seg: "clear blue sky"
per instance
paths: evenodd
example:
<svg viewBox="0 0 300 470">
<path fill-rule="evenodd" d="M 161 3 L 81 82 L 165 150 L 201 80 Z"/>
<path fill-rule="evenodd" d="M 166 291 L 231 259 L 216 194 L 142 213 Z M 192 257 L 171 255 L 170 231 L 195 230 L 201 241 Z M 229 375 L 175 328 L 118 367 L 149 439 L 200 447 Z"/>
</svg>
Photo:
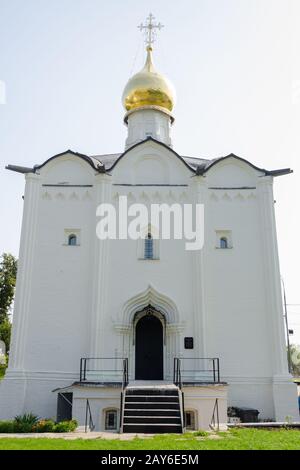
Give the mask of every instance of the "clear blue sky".
<svg viewBox="0 0 300 470">
<path fill-rule="evenodd" d="M 0 78 L 6 89 L 6 104 L 0 104 L 0 186 L 1 190 L 0 207 L 0 252 L 8 251 L 18 255 L 24 182 L 22 176 L 3 170 L 6 163 L 33 165 L 69 148 L 89 154 L 113 153 L 123 151 L 126 131 L 122 123 L 121 95 L 129 75 L 140 68 L 144 60 L 142 37 L 136 26 L 151 12 L 165 25 L 156 43 L 155 60 L 157 67 L 171 78 L 177 90 L 178 101 L 175 111 L 176 122 L 173 131 L 174 148 L 181 154 L 203 157 L 221 156 L 232 152 L 268 169 L 292 167 L 295 175 L 277 178 L 275 189 L 281 268 L 287 288 L 288 304 L 300 304 L 299 268 L 300 252 L 299 234 L 300 132 L 300 0 L 109 0 L 0 0 Z M 295 339 L 300 343 L 300 305 L 289 306 L 291 322 L 296 331 Z"/>
</svg>

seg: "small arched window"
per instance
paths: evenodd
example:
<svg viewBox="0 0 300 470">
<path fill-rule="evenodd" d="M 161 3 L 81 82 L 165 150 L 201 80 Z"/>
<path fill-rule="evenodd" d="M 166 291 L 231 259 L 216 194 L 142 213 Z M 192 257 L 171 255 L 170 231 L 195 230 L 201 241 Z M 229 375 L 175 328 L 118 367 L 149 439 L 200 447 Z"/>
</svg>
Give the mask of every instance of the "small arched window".
<svg viewBox="0 0 300 470">
<path fill-rule="evenodd" d="M 146 259 L 153 259 L 153 239 L 150 231 L 148 233 L 145 239 L 144 257 Z"/>
<path fill-rule="evenodd" d="M 228 247 L 228 239 L 226 237 L 222 237 L 220 240 L 220 248 L 223 249 L 227 249 Z"/>
<path fill-rule="evenodd" d="M 77 244 L 77 236 L 75 234 L 71 234 L 70 236 L 69 234 L 68 241 L 68 245 L 71 246 L 76 246 Z"/>
</svg>

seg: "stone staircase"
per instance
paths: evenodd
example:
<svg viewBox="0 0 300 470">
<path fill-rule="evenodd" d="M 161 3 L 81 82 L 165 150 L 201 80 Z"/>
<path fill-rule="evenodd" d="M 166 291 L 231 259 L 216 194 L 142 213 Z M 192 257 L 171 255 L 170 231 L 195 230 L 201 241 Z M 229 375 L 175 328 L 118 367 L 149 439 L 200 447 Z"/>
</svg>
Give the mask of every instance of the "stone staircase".
<svg viewBox="0 0 300 470">
<path fill-rule="evenodd" d="M 130 386 L 125 389 L 123 407 L 123 420 L 122 431 L 125 433 L 183 433 L 182 422 L 182 415 L 180 391 L 175 385 L 166 387 L 162 386 L 154 386 L 138 387 Z"/>
</svg>

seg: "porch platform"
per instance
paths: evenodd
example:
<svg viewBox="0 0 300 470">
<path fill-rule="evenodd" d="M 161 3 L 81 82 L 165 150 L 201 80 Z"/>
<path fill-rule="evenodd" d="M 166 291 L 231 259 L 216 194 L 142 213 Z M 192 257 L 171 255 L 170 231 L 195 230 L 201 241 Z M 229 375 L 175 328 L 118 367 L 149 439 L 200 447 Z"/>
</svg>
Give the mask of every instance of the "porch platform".
<svg viewBox="0 0 300 470">
<path fill-rule="evenodd" d="M 151 388 L 155 387 L 162 388 L 171 388 L 178 387 L 171 381 L 151 381 L 133 380 L 135 381 L 130 381 L 126 388 L 137 388 L 139 387 L 144 388 L 148 387 Z M 122 382 L 96 381 L 77 381 L 73 383 L 72 382 L 71 386 L 90 387 L 95 387 L 104 388 L 102 387 L 122 388 Z M 182 381 L 182 387 L 201 387 L 224 386 L 228 385 L 227 382 L 213 382 L 205 381 L 207 382 L 199 381 Z"/>
</svg>

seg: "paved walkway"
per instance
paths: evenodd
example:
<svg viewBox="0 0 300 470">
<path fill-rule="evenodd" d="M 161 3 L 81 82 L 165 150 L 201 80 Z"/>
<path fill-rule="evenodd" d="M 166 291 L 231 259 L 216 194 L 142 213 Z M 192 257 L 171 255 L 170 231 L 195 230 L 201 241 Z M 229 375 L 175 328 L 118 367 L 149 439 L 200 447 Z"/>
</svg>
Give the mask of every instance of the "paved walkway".
<svg viewBox="0 0 300 470">
<path fill-rule="evenodd" d="M 86 433 L 82 432 L 74 432 L 72 433 L 35 433 L 3 434 L 0 433 L 0 439 L 3 438 L 39 438 L 62 439 L 70 440 L 81 439 L 94 439 L 125 440 L 132 440 L 137 436 L 143 439 L 155 436 L 152 434 L 127 434 L 125 433 L 121 434 L 117 433 L 99 432 L 90 432 Z"/>
<path fill-rule="evenodd" d="M 228 428 L 280 428 L 287 428 L 285 427 L 292 428 L 300 428 L 300 422 L 290 422 L 292 423 L 286 422 L 260 422 L 256 423 L 228 423 Z"/>
</svg>

